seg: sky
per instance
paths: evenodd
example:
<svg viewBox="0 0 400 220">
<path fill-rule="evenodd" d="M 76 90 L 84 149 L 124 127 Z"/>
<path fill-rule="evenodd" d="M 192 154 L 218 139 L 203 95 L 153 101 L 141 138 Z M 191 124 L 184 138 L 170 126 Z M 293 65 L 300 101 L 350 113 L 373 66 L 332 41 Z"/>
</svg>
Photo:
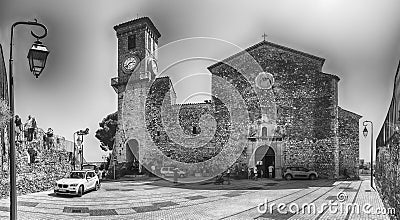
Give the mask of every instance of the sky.
<svg viewBox="0 0 400 220">
<path fill-rule="evenodd" d="M 48 27 L 48 36 L 42 40 L 50 51 L 46 67 L 39 78 L 35 79 L 30 72 L 26 55 L 34 40 L 30 33 L 31 27 L 19 26 L 15 29 L 14 46 L 15 109 L 25 122 L 29 114 L 35 117 L 39 127 L 45 128 L 52 127 L 54 132 L 72 140 L 73 132 L 89 127 L 90 133 L 84 140 L 86 161 L 101 161 L 105 152 L 101 151 L 98 140 L 93 136 L 99 127 L 98 123 L 108 114 L 117 111 L 117 96 L 110 84 L 110 79 L 117 76 L 117 40 L 113 26 L 143 16 L 149 16 L 162 35 L 159 41 L 159 47 L 181 39 L 196 37 L 216 38 L 237 45 L 235 49 L 209 46 L 197 46 L 198 51 L 208 52 L 216 59 L 222 59 L 237 52 L 239 48 L 247 48 L 261 41 L 263 32 L 267 34 L 268 41 L 318 56 L 326 59 L 322 72 L 334 74 L 340 77 L 339 86 L 339 106 L 363 116 L 359 123 L 362 132 L 362 121 L 371 120 L 374 124 L 374 141 L 380 129 L 387 113 L 393 89 L 393 82 L 400 55 L 400 12 L 400 0 L 261 0 L 243 1 L 221 0 L 217 1 L 207 0 L 198 1 L 184 0 L 121 0 L 117 1 L 91 0 L 82 1 L 22 0 L 5 1 L 0 0 L 0 42 L 3 46 L 6 64 L 8 60 L 10 37 L 10 26 L 17 21 L 31 21 L 35 18 Z M 192 94 L 207 86 L 202 74 L 180 80 L 175 89 L 178 96 L 178 102 L 183 102 Z M 207 73 L 205 62 L 196 62 L 189 67 L 181 69 L 172 80 L 178 82 L 180 77 L 200 73 Z M 360 134 L 360 157 L 370 161 L 370 137 L 365 138 Z M 181 48 L 172 50 L 176 57 L 187 52 Z M 159 55 L 160 62 L 173 58 Z M 42 31 L 38 28 L 33 28 L 38 34 Z M 203 84 L 196 84 L 201 77 Z"/>
</svg>

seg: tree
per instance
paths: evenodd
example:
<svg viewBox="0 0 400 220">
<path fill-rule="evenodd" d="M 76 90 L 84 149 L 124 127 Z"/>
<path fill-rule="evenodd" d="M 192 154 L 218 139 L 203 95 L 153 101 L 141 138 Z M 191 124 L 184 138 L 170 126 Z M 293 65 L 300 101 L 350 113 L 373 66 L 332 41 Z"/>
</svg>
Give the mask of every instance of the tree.
<svg viewBox="0 0 400 220">
<path fill-rule="evenodd" d="M 95 137 L 100 141 L 100 148 L 104 151 L 112 150 L 113 148 L 115 137 L 117 126 L 118 119 L 118 115 L 116 111 L 114 113 L 107 115 L 99 124 L 100 128 L 96 131 Z"/>
</svg>

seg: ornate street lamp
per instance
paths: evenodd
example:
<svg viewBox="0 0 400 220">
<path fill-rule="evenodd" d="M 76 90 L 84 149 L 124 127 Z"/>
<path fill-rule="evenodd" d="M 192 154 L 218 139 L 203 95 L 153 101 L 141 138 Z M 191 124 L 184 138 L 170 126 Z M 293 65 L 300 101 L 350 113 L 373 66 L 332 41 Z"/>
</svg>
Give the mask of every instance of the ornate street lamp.
<svg viewBox="0 0 400 220">
<path fill-rule="evenodd" d="M 79 148 L 82 144 L 82 140 L 79 136 L 76 141 L 77 142 L 77 146 L 79 146 Z"/>
<path fill-rule="evenodd" d="M 16 165 L 15 154 L 14 111 L 14 95 L 13 60 L 13 40 L 14 28 L 18 25 L 22 25 L 37 26 L 41 27 L 44 31 L 43 35 L 36 35 L 32 30 L 30 34 L 38 40 L 47 36 L 47 28 L 42 24 L 37 22 L 36 18 L 34 22 L 16 22 L 11 26 L 10 45 L 9 68 L 9 99 L 10 111 L 11 115 L 9 129 L 9 138 L 10 150 L 9 149 L 10 164 L 10 219 L 14 220 L 17 219 L 17 207 L 16 184 Z M 35 41 L 34 45 L 29 52 L 28 55 L 30 65 L 30 69 L 34 74 L 36 78 L 37 78 L 44 68 L 49 51 L 47 50 L 45 46 L 36 44 L 38 46 L 35 46 Z"/>
<path fill-rule="evenodd" d="M 368 133 L 368 131 L 365 125 L 364 128 L 363 133 L 364 137 L 367 137 Z"/>
<path fill-rule="evenodd" d="M 44 68 L 46 63 L 47 57 L 49 53 L 45 45 L 43 45 L 38 39 L 32 46 L 29 52 L 27 57 L 29 61 L 30 70 L 36 78 L 38 78 Z"/>
<path fill-rule="evenodd" d="M 373 124 L 372 122 L 367 120 L 368 121 L 364 121 L 363 124 L 364 128 L 363 133 L 364 137 L 367 137 L 368 133 L 367 126 L 368 122 L 371 126 L 371 136 L 370 134 L 371 138 L 371 158 L 370 167 L 371 175 L 370 179 L 371 178 L 370 182 L 371 188 L 373 188 L 374 190 L 373 183 Z"/>
</svg>

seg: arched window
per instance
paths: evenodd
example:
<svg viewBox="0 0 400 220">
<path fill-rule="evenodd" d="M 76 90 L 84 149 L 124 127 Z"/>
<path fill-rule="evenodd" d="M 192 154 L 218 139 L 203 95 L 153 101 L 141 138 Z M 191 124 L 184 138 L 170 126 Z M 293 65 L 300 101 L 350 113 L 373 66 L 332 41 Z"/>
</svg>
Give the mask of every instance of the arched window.
<svg viewBox="0 0 400 220">
<path fill-rule="evenodd" d="M 136 48 L 136 35 L 134 34 L 129 36 L 128 37 L 128 50 L 131 50 Z"/>
<path fill-rule="evenodd" d="M 268 128 L 264 127 L 262 129 L 262 137 L 267 137 L 268 135 L 267 129 Z"/>
</svg>

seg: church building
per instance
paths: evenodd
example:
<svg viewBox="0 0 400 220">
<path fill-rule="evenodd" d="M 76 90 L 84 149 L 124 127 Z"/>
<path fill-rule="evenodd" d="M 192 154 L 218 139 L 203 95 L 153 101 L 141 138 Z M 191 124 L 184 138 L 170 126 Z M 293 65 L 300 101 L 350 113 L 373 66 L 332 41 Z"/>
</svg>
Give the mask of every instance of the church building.
<svg viewBox="0 0 400 220">
<path fill-rule="evenodd" d="M 118 77 L 111 79 L 111 84 L 118 95 L 118 125 L 113 154 L 116 158 L 117 168 L 122 175 L 147 170 L 159 174 L 159 168 L 170 166 L 177 167 L 188 175 L 199 176 L 208 176 L 225 170 L 224 164 L 229 164 L 235 175 L 247 174 L 247 168 L 256 167 L 263 172 L 263 177 L 282 178 L 285 168 L 296 166 L 316 171 L 321 178 L 358 177 L 359 151 L 359 116 L 338 106 L 338 89 L 339 77 L 321 70 L 326 59 L 264 40 L 207 68 L 211 75 L 211 88 L 212 98 L 202 103 L 176 104 L 176 96 L 173 84 L 168 76 L 161 76 L 158 72 L 158 40 L 161 35 L 149 17 L 143 17 L 114 26 L 118 42 Z M 271 165 L 274 173 L 269 177 L 268 170 Z M 222 81 L 230 82 L 223 86 Z"/>
</svg>

